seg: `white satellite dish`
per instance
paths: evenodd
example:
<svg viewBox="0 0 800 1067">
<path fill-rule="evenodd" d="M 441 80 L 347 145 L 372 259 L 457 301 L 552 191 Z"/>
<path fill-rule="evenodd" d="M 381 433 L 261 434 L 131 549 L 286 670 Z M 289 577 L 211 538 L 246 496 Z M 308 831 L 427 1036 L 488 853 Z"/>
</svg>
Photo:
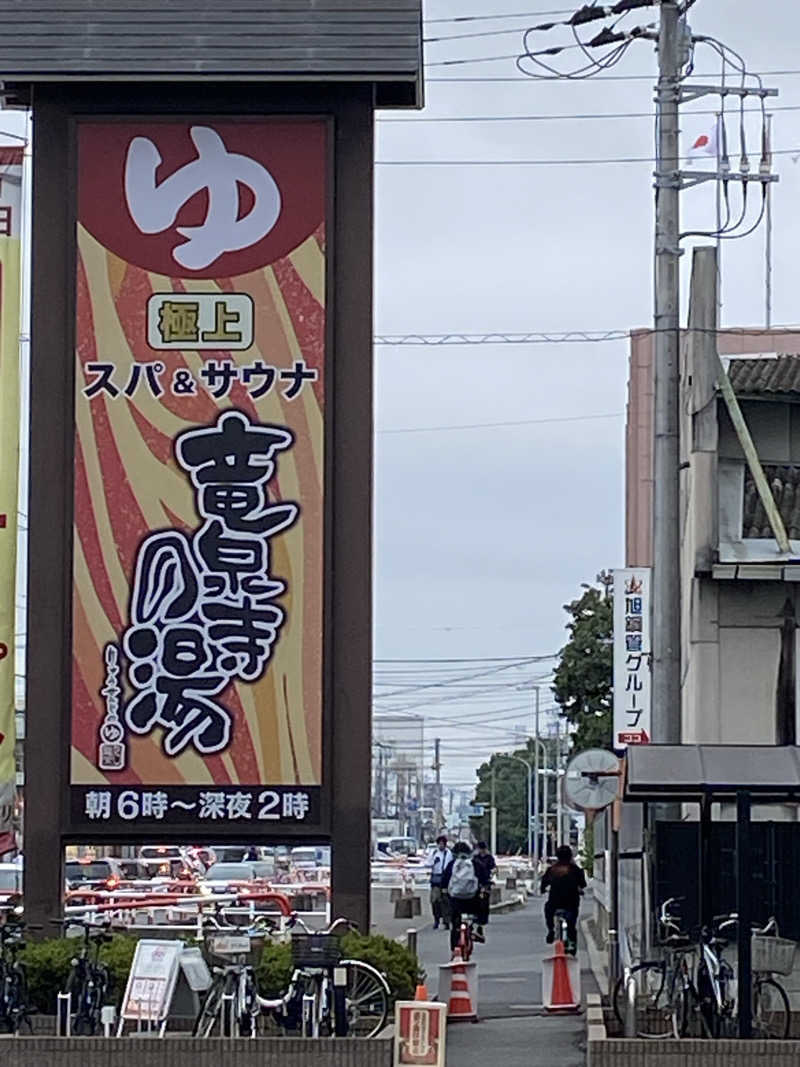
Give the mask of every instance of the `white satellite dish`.
<svg viewBox="0 0 800 1067">
<path fill-rule="evenodd" d="M 585 750 L 573 758 L 567 767 L 564 779 L 565 799 L 575 808 L 585 811 L 596 811 L 608 807 L 618 797 L 620 762 L 613 753 L 602 749 Z"/>
</svg>

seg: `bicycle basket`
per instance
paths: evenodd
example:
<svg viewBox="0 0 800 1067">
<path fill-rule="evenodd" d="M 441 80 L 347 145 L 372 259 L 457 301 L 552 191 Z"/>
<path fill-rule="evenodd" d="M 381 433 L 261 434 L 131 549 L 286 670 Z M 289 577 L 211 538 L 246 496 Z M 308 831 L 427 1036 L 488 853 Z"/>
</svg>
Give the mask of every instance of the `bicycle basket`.
<svg viewBox="0 0 800 1067">
<path fill-rule="evenodd" d="M 752 971 L 757 972 L 766 972 L 784 975 L 788 975 L 792 973 L 794 966 L 794 960 L 797 946 L 796 942 L 784 938 L 759 935 L 753 935 L 752 940 Z"/>
<path fill-rule="evenodd" d="M 316 933 L 298 933 L 291 936 L 292 958 L 295 967 L 327 967 L 336 966 L 342 958 L 342 951 L 338 937 L 334 934 Z"/>
</svg>

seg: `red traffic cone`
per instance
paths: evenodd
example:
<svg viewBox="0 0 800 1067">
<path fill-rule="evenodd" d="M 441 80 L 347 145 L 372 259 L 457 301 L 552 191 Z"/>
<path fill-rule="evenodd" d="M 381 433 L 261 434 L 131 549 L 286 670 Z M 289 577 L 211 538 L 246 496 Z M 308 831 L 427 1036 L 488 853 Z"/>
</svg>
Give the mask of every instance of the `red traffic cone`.
<svg viewBox="0 0 800 1067">
<path fill-rule="evenodd" d="M 451 975 L 451 989 L 447 1017 L 448 1021 L 470 1021 L 477 1017 L 472 1005 L 465 968 L 462 961 L 460 948 L 456 947 L 454 954 Z"/>
<path fill-rule="evenodd" d="M 418 1002 L 429 1002 L 429 996 L 426 983 L 421 983 L 416 986 L 416 988 L 414 1000 Z"/>
<path fill-rule="evenodd" d="M 572 990 L 567 957 L 565 953 L 563 942 L 557 941 L 554 946 L 552 991 L 550 1004 L 546 1010 L 550 1012 L 573 1012 L 579 1009 L 579 1005 Z"/>
</svg>

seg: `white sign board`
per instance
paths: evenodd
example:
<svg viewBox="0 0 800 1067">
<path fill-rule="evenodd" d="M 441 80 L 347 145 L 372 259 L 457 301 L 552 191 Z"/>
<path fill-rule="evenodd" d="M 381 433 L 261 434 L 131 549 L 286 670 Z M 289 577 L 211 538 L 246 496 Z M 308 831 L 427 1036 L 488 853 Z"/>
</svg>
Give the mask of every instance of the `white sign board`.
<svg viewBox="0 0 800 1067">
<path fill-rule="evenodd" d="M 217 935 L 212 938 L 210 947 L 212 952 L 217 955 L 246 955 L 250 952 L 251 946 L 251 941 L 249 935 Z"/>
<path fill-rule="evenodd" d="M 121 1011 L 121 1019 L 144 1020 L 155 1023 L 165 1020 L 168 1014 L 179 970 L 181 955 L 184 949 L 183 941 L 174 940 L 166 941 L 140 940 L 137 945 L 127 984 Z"/>
<path fill-rule="evenodd" d="M 625 568 L 614 570 L 614 689 L 613 748 L 619 751 L 630 745 L 650 743 L 651 737 L 651 573 L 649 568 Z"/>
</svg>

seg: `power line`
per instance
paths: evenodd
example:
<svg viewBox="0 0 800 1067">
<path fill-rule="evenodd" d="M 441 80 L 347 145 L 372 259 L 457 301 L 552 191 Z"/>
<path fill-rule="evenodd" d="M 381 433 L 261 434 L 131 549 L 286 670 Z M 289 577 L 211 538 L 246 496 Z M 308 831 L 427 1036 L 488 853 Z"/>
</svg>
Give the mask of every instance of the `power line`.
<svg viewBox="0 0 800 1067">
<path fill-rule="evenodd" d="M 654 111 L 640 112 L 536 114 L 532 115 L 443 116 L 421 116 L 379 117 L 378 122 L 382 125 L 389 125 L 399 123 L 413 124 L 430 123 L 532 122 L 549 121 L 598 120 L 641 119 L 653 120 L 657 115 Z M 698 109 L 685 112 L 689 117 L 719 115 L 719 109 Z M 769 112 L 793 112 L 800 111 L 800 105 L 769 106 Z M 743 108 L 744 114 L 761 114 L 761 108 Z"/>
<path fill-rule="evenodd" d="M 498 14 L 468 15 L 428 18 L 424 20 L 424 24 L 436 24 L 451 23 L 493 21 L 515 18 L 525 19 L 536 18 L 543 16 L 562 15 L 570 14 L 573 9 L 561 9 L 557 10 L 518 12 Z"/>
<path fill-rule="evenodd" d="M 457 333 L 433 334 L 377 335 L 372 339 L 376 346 L 406 346 L 451 345 L 518 344 L 580 343 L 587 342 L 595 343 L 628 339 L 631 332 L 629 328 L 600 331 L 570 331 L 507 333 Z"/>
<path fill-rule="evenodd" d="M 451 664 L 476 663 L 515 663 L 523 665 L 551 660 L 559 657 L 557 653 L 524 657 L 473 657 L 451 658 L 373 658 L 373 664 Z"/>
<path fill-rule="evenodd" d="M 376 160 L 376 166 L 476 166 L 480 167 L 517 166 L 569 166 L 608 165 L 657 163 L 656 157 L 616 157 L 573 159 L 539 159 L 495 160 L 489 159 L 439 160 Z M 800 155 L 800 148 L 795 148 L 771 151 L 771 155 Z M 687 162 L 693 157 L 683 156 L 682 161 Z M 760 179 L 756 173 L 751 180 L 755 182 Z"/>
<path fill-rule="evenodd" d="M 658 331 L 651 328 L 638 330 L 628 328 L 620 329 L 585 331 L 565 331 L 516 333 L 512 332 L 474 333 L 457 332 L 438 334 L 375 335 L 373 339 L 374 345 L 396 347 L 421 346 L 466 346 L 490 344 L 542 344 L 597 343 L 629 339 L 634 332 L 640 332 L 655 336 Z M 708 334 L 752 337 L 771 336 L 777 331 L 800 331 L 800 325 L 791 323 L 761 328 L 757 327 L 721 327 L 714 329 L 693 328 L 692 332 Z"/>
<path fill-rule="evenodd" d="M 378 430 L 378 434 L 401 434 L 458 431 L 489 428 L 500 428 L 589 421 L 594 420 L 603 420 L 623 417 L 626 412 L 614 412 L 612 413 L 524 420 L 454 425 L 397 428 Z"/>
<path fill-rule="evenodd" d="M 511 76 L 489 76 L 482 77 L 477 76 L 455 77 L 439 77 L 435 76 L 425 79 L 427 83 L 454 83 L 485 82 L 523 84 L 527 82 L 531 84 L 536 84 L 535 80 Z M 631 81 L 644 81 L 653 82 L 656 77 L 656 73 L 633 75 L 599 75 L 592 80 L 593 86 L 600 82 Z M 796 76 L 800 74 L 800 69 L 788 70 L 748 72 L 752 78 L 756 76 L 766 78 Z M 684 80 L 684 85 L 692 86 L 692 79 L 718 79 L 719 71 L 703 74 L 694 73 L 690 78 Z M 569 83 L 568 78 L 564 84 Z"/>
</svg>

